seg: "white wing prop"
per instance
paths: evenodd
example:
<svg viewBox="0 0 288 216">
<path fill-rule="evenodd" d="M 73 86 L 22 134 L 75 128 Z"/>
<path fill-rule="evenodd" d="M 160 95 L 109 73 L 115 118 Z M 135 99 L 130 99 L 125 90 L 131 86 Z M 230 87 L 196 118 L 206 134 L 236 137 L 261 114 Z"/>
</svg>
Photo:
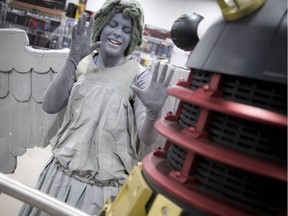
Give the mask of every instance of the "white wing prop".
<svg viewBox="0 0 288 216">
<path fill-rule="evenodd" d="M 69 50 L 53 50 L 35 49 L 29 46 L 29 41 L 25 31 L 18 29 L 5 28 L 0 30 L 0 172 L 5 173 L 10 173 L 14 172 L 17 162 L 17 156 L 21 156 L 25 153 L 27 148 L 32 148 L 36 146 L 41 147 L 46 147 L 49 143 L 50 138 L 55 134 L 62 121 L 63 111 L 57 114 L 53 115 L 45 113 L 42 109 L 42 103 L 43 95 L 53 77 L 60 69 L 68 55 Z"/>
</svg>

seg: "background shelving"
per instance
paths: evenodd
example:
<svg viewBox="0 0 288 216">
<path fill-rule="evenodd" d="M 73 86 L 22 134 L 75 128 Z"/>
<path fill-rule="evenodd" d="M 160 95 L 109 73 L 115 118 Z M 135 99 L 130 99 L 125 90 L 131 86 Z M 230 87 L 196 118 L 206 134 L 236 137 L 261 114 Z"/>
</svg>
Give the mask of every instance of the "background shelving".
<svg viewBox="0 0 288 216">
<path fill-rule="evenodd" d="M 13 1 L 9 3 L 0 2 L 0 28 L 19 28 L 25 30 L 28 36 L 30 45 L 35 48 L 54 49 L 70 48 L 72 30 L 73 26 L 77 23 L 77 19 L 66 16 L 66 12 L 63 10 L 47 8 L 35 5 L 20 1 Z M 173 48 L 173 44 L 171 40 L 169 31 L 164 30 L 156 27 L 145 25 L 142 45 L 135 50 L 131 55 L 135 58 L 144 66 L 151 66 L 155 61 L 160 60 L 170 61 Z"/>
<path fill-rule="evenodd" d="M 28 3 L 16 1 L 13 1 L 7 4 L 2 2 L 1 1 L 0 28 L 19 28 L 25 30 L 28 36 L 29 40 L 31 46 L 38 48 L 45 48 L 58 49 L 62 48 L 63 27 L 62 27 L 65 20 L 65 12 L 60 10 L 46 8 L 39 6 L 33 5 Z"/>
</svg>

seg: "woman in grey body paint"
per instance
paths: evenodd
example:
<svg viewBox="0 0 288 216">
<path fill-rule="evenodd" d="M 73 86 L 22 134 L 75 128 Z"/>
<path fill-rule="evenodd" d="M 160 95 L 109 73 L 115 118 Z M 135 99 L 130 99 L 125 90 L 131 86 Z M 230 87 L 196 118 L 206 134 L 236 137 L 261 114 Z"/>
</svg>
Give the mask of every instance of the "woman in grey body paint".
<svg viewBox="0 0 288 216">
<path fill-rule="evenodd" d="M 55 76 L 44 95 L 43 108 L 47 113 L 56 113 L 66 107 L 63 123 L 55 136 L 51 141 L 53 155 L 42 172 L 37 185 L 38 189 L 89 214 L 97 214 L 102 207 L 106 198 L 110 196 L 116 196 L 131 170 L 144 155 L 150 151 L 157 136 L 153 126 L 156 120 L 160 118 L 162 108 L 167 97 L 166 89 L 172 77 L 173 70 L 166 76 L 168 65 L 164 65 L 158 80 L 159 63 L 157 63 L 153 72 L 144 68 L 129 56 L 142 41 L 143 24 L 144 20 L 142 8 L 136 0 L 107 0 L 86 27 L 86 14 L 80 19 L 72 34 L 72 43 L 69 56 L 61 72 Z M 18 215 L 45 215 L 45 213 L 24 204 Z M 93 44 L 89 43 L 91 32 Z"/>
</svg>

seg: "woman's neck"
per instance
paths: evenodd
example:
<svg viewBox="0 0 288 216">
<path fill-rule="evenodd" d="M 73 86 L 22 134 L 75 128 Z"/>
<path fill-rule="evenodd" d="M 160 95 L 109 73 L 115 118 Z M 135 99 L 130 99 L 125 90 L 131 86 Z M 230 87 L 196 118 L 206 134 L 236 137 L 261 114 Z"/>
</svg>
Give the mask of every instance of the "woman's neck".
<svg viewBox="0 0 288 216">
<path fill-rule="evenodd" d="M 123 64 L 125 60 L 125 57 L 123 56 L 116 56 L 118 57 L 104 55 L 100 53 L 99 54 L 95 59 L 95 62 L 97 66 L 97 67 L 102 68 L 109 68 L 117 66 Z"/>
</svg>

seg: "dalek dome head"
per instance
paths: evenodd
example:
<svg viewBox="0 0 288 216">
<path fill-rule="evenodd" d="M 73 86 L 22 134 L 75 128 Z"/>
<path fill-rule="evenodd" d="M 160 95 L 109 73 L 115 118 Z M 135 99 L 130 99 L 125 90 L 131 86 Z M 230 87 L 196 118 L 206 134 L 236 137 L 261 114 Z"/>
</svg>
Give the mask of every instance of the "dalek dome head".
<svg viewBox="0 0 288 216">
<path fill-rule="evenodd" d="M 186 66 L 195 69 L 215 72 L 216 71 L 220 73 L 266 81 L 271 81 L 277 83 L 287 84 L 287 2 L 284 0 L 275 1 L 271 0 L 267 0 L 254 11 L 237 18 L 238 19 L 229 19 L 234 16 L 228 16 L 223 13 L 222 17 L 210 26 L 195 47 L 188 60 Z"/>
<path fill-rule="evenodd" d="M 185 51 L 189 51 L 193 50 L 193 49 L 199 40 L 197 33 L 197 29 L 200 22 L 205 18 L 200 15 L 195 13 L 191 14 L 185 14 L 176 19 L 172 26 L 171 31 L 171 37 L 174 44 L 179 48 Z"/>
</svg>

